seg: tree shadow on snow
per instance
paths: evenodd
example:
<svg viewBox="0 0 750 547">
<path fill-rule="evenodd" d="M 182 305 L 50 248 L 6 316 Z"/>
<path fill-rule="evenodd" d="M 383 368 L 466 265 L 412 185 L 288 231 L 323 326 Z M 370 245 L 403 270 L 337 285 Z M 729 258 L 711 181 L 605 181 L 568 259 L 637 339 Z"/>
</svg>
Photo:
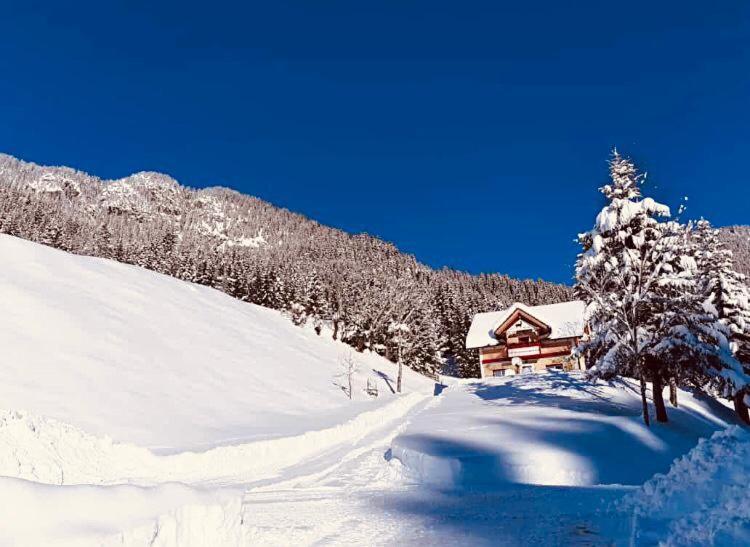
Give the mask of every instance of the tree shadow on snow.
<svg viewBox="0 0 750 547">
<path fill-rule="evenodd" d="M 391 382 L 392 381 L 390 377 L 385 373 L 381 371 L 374 369 L 372 369 L 373 372 L 384 381 L 391 392 L 393 394 L 397 393 L 396 392 Z"/>
<path fill-rule="evenodd" d="M 541 405 L 573 409 L 577 407 L 588 410 L 593 407 L 605 405 L 610 408 L 618 407 L 630 414 L 634 413 L 629 408 L 613 402 L 606 390 L 614 384 L 600 381 L 596 383 L 587 380 L 580 376 L 562 372 L 551 371 L 541 375 L 520 376 L 501 383 L 484 383 L 467 386 L 467 391 L 474 394 L 489 404 L 508 405 Z M 640 396 L 630 384 L 625 383 L 617 388 L 629 391 L 634 395 Z"/>
<path fill-rule="evenodd" d="M 419 461 L 410 463 L 422 467 L 426 476 L 413 476 L 419 486 L 401 493 L 395 491 L 375 500 L 380 510 L 418 518 L 422 523 L 422 536 L 416 539 L 421 544 L 455 544 L 459 536 L 465 545 L 490 545 L 611 544 L 611 537 L 602 537 L 596 529 L 598 524 L 609 517 L 623 530 L 627 529 L 627 519 L 620 514 L 603 515 L 611 503 L 627 491 L 620 489 L 604 490 L 600 488 L 518 484 L 511 456 L 486 445 L 429 434 L 402 435 L 394 441 L 394 454 L 404 454 L 401 449 L 418 450 L 412 455 Z M 415 538 L 403 537 L 403 542 L 408 543 Z"/>
</svg>

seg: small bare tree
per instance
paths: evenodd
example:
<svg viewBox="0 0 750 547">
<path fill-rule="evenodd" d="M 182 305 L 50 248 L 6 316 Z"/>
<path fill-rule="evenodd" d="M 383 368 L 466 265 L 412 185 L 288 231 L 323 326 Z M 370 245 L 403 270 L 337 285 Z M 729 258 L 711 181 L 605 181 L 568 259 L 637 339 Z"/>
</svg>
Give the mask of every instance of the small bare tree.
<svg viewBox="0 0 750 547">
<path fill-rule="evenodd" d="M 346 385 L 339 385 L 346 393 L 350 400 L 353 398 L 353 377 L 357 370 L 358 370 L 359 364 L 355 358 L 351 349 L 340 357 L 340 372 L 336 377 L 345 378 Z"/>
<path fill-rule="evenodd" d="M 409 326 L 405 323 L 398 322 L 394 322 L 389 325 L 388 332 L 397 349 L 397 362 L 398 366 L 397 387 L 397 392 L 401 394 L 402 388 L 403 366 L 403 360 L 402 353 L 404 345 L 407 341 L 410 330 Z"/>
</svg>

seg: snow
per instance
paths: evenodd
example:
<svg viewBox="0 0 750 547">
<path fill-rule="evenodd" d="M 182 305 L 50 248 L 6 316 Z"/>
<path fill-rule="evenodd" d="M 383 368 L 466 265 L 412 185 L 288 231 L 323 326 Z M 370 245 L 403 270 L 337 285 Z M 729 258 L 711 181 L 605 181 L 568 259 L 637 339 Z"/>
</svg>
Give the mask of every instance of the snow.
<svg viewBox="0 0 750 547">
<path fill-rule="evenodd" d="M 702 439 L 691 452 L 674 462 L 668 473 L 657 475 L 620 503 L 620 508 L 624 511 L 632 512 L 635 517 L 635 537 L 641 542 L 653 542 L 660 541 L 667 545 L 737 545 L 750 543 L 750 491 L 746 485 L 750 474 L 750 430 L 735 426 L 726 430 L 717 432 L 709 439 Z"/>
<path fill-rule="evenodd" d="M 78 196 L 81 192 L 81 188 L 79 183 L 75 180 L 61 175 L 57 173 L 48 172 L 43 174 L 39 179 L 29 181 L 28 186 L 32 189 L 38 192 L 44 192 L 54 194 L 65 194 L 69 196 Z"/>
<path fill-rule="evenodd" d="M 635 383 L 590 383 L 582 374 L 550 372 L 459 384 L 445 389 L 439 404 L 421 413 L 392 444 L 392 455 L 402 462 L 408 475 L 417 482 L 447 489 L 483 489 L 508 483 L 581 486 L 618 484 L 627 485 L 641 484 L 655 473 L 666 471 L 673 459 L 690 450 L 699 440 L 736 422 L 733 413 L 718 402 L 695 397 L 684 391 L 679 391 L 679 408 L 669 408 L 670 423 L 646 428 L 640 415 L 640 396 Z"/>
<path fill-rule="evenodd" d="M 330 427 L 308 431 L 297 435 L 217 447 L 206 451 L 158 455 L 145 448 L 130 444 L 114 443 L 110 437 L 95 437 L 79 429 L 52 419 L 12 411 L 0 416 L 0 475 L 22 478 L 48 484 L 134 484 L 147 486 L 166 482 L 229 485 L 274 477 L 286 468 L 318 453 L 341 445 L 354 443 L 380 424 L 394 422 L 426 398 L 422 393 L 412 393 L 393 399 L 390 403 L 359 414 L 347 421 Z"/>
<path fill-rule="evenodd" d="M 466 347 L 470 349 L 496 345 L 500 342 L 494 336 L 495 330 L 514 312 L 520 309 L 542 321 L 551 328 L 549 339 L 583 336 L 585 303 L 581 301 L 571 301 L 554 304 L 537 306 L 530 306 L 520 303 L 515 303 L 507 309 L 501 311 L 480 313 L 475 315 L 466 339 Z"/>
<path fill-rule="evenodd" d="M 239 237 L 235 239 L 228 239 L 219 246 L 219 250 L 226 250 L 226 249 L 234 246 L 241 247 L 258 248 L 267 243 L 267 242 L 261 231 L 261 233 L 253 237 Z"/>
<path fill-rule="evenodd" d="M 3 515 L 0 530 L 0 545 L 76 545 L 231 545 L 224 539 L 230 539 L 240 527 L 240 509 L 242 494 L 239 489 L 207 490 L 176 484 L 167 484 L 149 488 L 125 485 L 112 487 L 90 486 L 49 486 L 18 479 L 0 477 L 0 489 L 3 501 L 12 499 L 12 503 L 3 503 Z M 159 541 L 151 543 L 159 535 Z"/>
<path fill-rule="evenodd" d="M 134 545 L 179 546 L 356 544 L 509 545 L 625 544 L 633 538 L 643 542 L 747 544 L 747 466 L 750 459 L 748 432 L 735 427 L 734 413 L 721 404 L 679 391 L 680 408 L 669 408 L 670 424 L 642 425 L 637 387 L 630 383 L 590 383 L 583 375 L 558 373 L 523 375 L 480 382 L 444 378 L 442 395 L 433 398 L 434 382 L 405 369 L 405 395 L 392 394 L 397 366 L 375 355 L 352 353 L 359 365 L 351 402 L 336 379 L 349 348 L 309 329 L 295 327 L 282 314 L 232 299 L 216 291 L 110 261 L 76 256 L 0 235 L 0 302 L 0 342 L 3 348 L 3 380 L 0 384 L 0 545 Z M 380 397 L 372 400 L 364 391 L 367 380 L 377 381 Z"/>
<path fill-rule="evenodd" d="M 331 427 L 389 402 L 398 367 L 375 354 L 354 354 L 360 365 L 352 403 L 334 382 L 342 357 L 349 347 L 294 325 L 280 313 L 230 298 L 218 291 L 112 261 L 72 255 L 5 235 L 0 237 L 0 297 L 4 312 L 0 318 L 0 345 L 3 349 L 3 380 L 0 384 L 0 402 L 4 408 L 49 417 L 97 436 L 165 452 L 208 449 L 218 446 L 300 434 L 309 430 Z M 432 394 L 434 382 L 410 370 L 405 370 L 404 388 Z M 367 379 L 378 383 L 379 398 L 372 400 L 364 391 Z"/>
<path fill-rule="evenodd" d="M 139 172 L 128 177 L 111 182 L 105 185 L 100 197 L 100 203 L 105 207 L 127 213 L 149 216 L 157 212 L 168 213 L 175 213 L 179 211 L 179 203 L 181 192 L 181 188 L 177 181 L 166 175 L 154 172 Z"/>
</svg>

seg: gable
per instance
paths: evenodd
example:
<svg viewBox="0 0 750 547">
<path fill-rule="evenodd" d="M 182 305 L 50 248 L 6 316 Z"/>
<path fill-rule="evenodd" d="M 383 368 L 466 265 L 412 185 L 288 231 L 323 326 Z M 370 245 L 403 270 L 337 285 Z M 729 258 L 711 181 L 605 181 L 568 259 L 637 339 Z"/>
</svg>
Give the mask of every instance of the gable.
<svg viewBox="0 0 750 547">
<path fill-rule="evenodd" d="M 506 333 L 511 333 L 523 330 L 531 329 L 542 335 L 549 333 L 551 329 L 547 324 L 531 314 L 521 309 L 515 309 L 500 325 L 495 328 L 494 332 L 496 339 Z"/>
<path fill-rule="evenodd" d="M 538 327 L 528 322 L 522 318 L 519 318 L 518 320 L 511 324 L 506 331 L 507 334 L 514 334 L 517 332 L 530 331 L 534 331 L 538 330 Z"/>
<path fill-rule="evenodd" d="M 514 312 L 521 310 L 533 316 L 534 320 L 545 324 L 551 330 L 546 338 L 551 340 L 584 336 L 584 317 L 585 303 L 581 301 L 570 301 L 553 304 L 534 306 L 527 306 L 521 303 L 517 303 L 504 310 L 480 313 L 475 315 L 466 338 L 466 347 L 471 349 L 494 346 L 500 343 L 495 334 L 496 330 L 504 324 Z"/>
</svg>

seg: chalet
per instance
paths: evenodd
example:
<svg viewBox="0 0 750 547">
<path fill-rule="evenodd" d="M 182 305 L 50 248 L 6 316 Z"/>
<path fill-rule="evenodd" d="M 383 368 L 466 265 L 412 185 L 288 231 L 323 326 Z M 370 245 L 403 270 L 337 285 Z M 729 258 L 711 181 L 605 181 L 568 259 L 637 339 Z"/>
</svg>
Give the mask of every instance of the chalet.
<svg viewBox="0 0 750 547">
<path fill-rule="evenodd" d="M 584 301 L 570 301 L 556 304 L 537 306 L 527 306 L 521 303 L 517 303 L 502 311 L 481 313 L 474 316 L 466 341 L 466 348 L 479 350 L 480 368 L 481 377 L 502 376 L 552 370 L 584 370 L 583 359 L 572 355 L 573 348 L 584 335 Z"/>
</svg>

